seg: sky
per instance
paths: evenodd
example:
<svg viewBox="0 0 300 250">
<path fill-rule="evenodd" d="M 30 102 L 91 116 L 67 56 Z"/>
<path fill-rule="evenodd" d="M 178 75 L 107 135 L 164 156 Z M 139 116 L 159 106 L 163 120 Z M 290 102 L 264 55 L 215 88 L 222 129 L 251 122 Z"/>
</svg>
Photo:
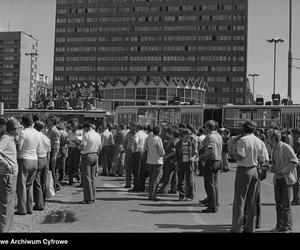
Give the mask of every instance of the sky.
<svg viewBox="0 0 300 250">
<path fill-rule="evenodd" d="M 273 91 L 274 71 L 274 44 L 270 44 L 266 40 L 272 38 L 282 38 L 284 42 L 277 45 L 276 84 L 276 93 L 280 93 L 282 97 L 287 97 L 288 59 L 289 19 L 289 0 L 249 0 L 248 21 L 248 45 L 247 74 L 260 74 L 255 79 L 255 94 L 263 96 L 265 100 L 270 100 Z M 7 31 L 9 26 L 9 31 L 22 31 L 28 34 L 32 34 L 39 41 L 38 56 L 38 71 L 53 78 L 53 66 L 55 23 L 55 16 L 56 0 L 0 0 L 0 31 Z M 293 23 L 292 54 L 293 58 L 300 58 L 300 30 L 296 28 L 300 26 L 300 0 L 292 0 L 293 4 Z M 300 103 L 300 69 L 293 68 L 292 75 L 292 96 L 294 103 Z M 293 65 L 300 68 L 300 60 L 293 60 Z M 252 78 L 249 78 L 251 89 L 253 84 Z"/>
</svg>

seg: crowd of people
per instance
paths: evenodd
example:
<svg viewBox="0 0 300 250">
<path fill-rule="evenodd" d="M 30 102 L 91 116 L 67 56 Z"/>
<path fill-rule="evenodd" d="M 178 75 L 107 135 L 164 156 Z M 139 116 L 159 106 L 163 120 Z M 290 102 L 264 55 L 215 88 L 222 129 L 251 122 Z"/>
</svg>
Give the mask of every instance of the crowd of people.
<svg viewBox="0 0 300 250">
<path fill-rule="evenodd" d="M 0 232 L 8 232 L 11 226 L 14 214 L 21 215 L 31 214 L 35 210 L 44 210 L 46 203 L 46 181 L 48 169 L 52 173 L 55 191 L 59 192 L 62 184 L 73 185 L 77 181 L 79 187 L 83 187 L 83 199 L 80 204 L 91 204 L 95 202 L 96 187 L 95 183 L 97 175 L 108 176 L 124 176 L 124 187 L 130 192 L 146 192 L 146 179 L 149 178 L 148 191 L 148 200 L 159 201 L 158 194 L 178 194 L 179 201 L 191 201 L 196 197 L 195 176 L 204 176 L 204 187 L 207 197 L 199 202 L 207 208 L 200 211 L 204 213 L 217 213 L 219 208 L 218 171 L 226 172 L 231 170 L 228 158 L 236 159 L 237 166 L 234 187 L 234 196 L 231 232 L 253 232 L 260 227 L 260 181 L 265 179 L 268 171 L 274 172 L 274 188 L 277 217 L 277 223 L 272 232 L 292 232 L 292 205 L 300 205 L 298 156 L 300 152 L 300 128 L 289 131 L 282 131 L 274 129 L 266 131 L 257 130 L 254 122 L 248 121 L 244 123 L 242 135 L 231 137 L 229 129 L 219 127 L 218 122 L 211 120 L 206 122 L 204 126 L 197 131 L 190 125 L 179 124 L 170 127 L 152 126 L 144 126 L 133 123 L 127 127 L 122 124 L 114 125 L 109 123 L 95 126 L 90 120 L 80 124 L 78 120 L 62 121 L 51 115 L 44 120 L 26 113 L 21 119 L 0 117 Z M 17 199 L 17 208 L 14 212 L 15 195 Z"/>
</svg>

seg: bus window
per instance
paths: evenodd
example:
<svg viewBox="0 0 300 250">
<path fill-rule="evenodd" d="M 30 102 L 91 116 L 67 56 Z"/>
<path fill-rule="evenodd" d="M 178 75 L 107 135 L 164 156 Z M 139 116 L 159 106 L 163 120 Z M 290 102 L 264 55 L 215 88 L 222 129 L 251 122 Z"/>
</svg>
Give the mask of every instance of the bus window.
<svg viewBox="0 0 300 250">
<path fill-rule="evenodd" d="M 180 109 L 176 108 L 162 108 L 160 109 L 159 110 L 159 115 L 158 120 L 159 124 L 166 126 L 174 125 L 179 123 L 180 113 Z"/>
<path fill-rule="evenodd" d="M 138 123 L 142 125 L 150 125 L 148 124 L 156 125 L 158 124 L 157 119 L 158 121 L 158 110 L 155 108 L 148 108 L 144 107 L 146 108 L 139 108 L 138 111 Z"/>
<path fill-rule="evenodd" d="M 119 114 L 118 117 L 118 123 L 121 124 L 127 125 L 128 123 L 127 114 Z"/>
<path fill-rule="evenodd" d="M 181 123 L 185 125 L 192 123 L 191 122 L 191 114 L 187 113 L 183 114 L 181 114 Z"/>
<path fill-rule="evenodd" d="M 246 120 L 250 120 L 251 118 L 251 110 L 232 109 L 231 108 L 229 109 L 224 109 L 224 126 L 231 127 L 241 127 Z"/>
<path fill-rule="evenodd" d="M 298 128 L 300 127 L 300 115 L 299 114 L 295 114 L 295 127 Z"/>
<path fill-rule="evenodd" d="M 128 124 L 129 122 L 128 126 L 130 123 L 136 123 L 137 121 L 137 119 L 136 114 L 132 113 L 129 113 L 128 116 Z"/>
<path fill-rule="evenodd" d="M 293 115 L 291 114 L 283 114 L 282 117 L 282 127 L 285 128 L 293 128 Z"/>
</svg>

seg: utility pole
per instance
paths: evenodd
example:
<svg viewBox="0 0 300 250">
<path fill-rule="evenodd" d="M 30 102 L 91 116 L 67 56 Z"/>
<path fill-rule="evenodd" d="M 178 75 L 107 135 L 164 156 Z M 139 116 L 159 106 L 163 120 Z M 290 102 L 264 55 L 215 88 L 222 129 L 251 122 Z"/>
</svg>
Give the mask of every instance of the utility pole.
<svg viewBox="0 0 300 250">
<path fill-rule="evenodd" d="M 288 101 L 292 101 L 292 0 L 290 0 L 289 3 L 289 42 L 288 59 Z"/>
</svg>

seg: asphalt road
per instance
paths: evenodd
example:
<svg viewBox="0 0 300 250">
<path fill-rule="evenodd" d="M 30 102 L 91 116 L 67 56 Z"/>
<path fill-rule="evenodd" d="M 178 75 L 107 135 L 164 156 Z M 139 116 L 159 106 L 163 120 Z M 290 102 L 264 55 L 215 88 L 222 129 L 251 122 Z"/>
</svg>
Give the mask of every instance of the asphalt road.
<svg viewBox="0 0 300 250">
<path fill-rule="evenodd" d="M 108 177 L 100 176 L 96 177 L 97 185 L 96 203 L 87 205 L 77 203 L 83 199 L 82 189 L 74 186 L 65 186 L 58 192 L 56 196 L 48 200 L 46 209 L 43 211 L 36 211 L 31 215 L 19 216 L 15 215 L 14 218 L 13 232 L 228 232 L 231 225 L 232 213 L 233 190 L 235 175 L 235 171 L 234 164 L 232 164 L 233 170 L 227 173 L 219 172 L 219 181 L 220 205 L 218 213 L 214 214 L 208 214 L 200 213 L 203 208 L 197 201 L 206 197 L 205 193 L 203 177 L 196 177 L 196 188 L 197 192 L 196 197 L 193 201 L 178 201 L 178 195 L 172 194 L 157 196 L 162 200 L 156 201 L 147 201 L 147 193 L 129 193 L 124 187 L 124 177 Z M 269 173 L 266 180 L 262 182 L 261 192 L 262 202 L 262 223 L 261 228 L 256 232 L 268 232 L 275 226 L 276 216 L 272 180 L 273 175 Z M 295 206 L 293 209 L 294 232 L 300 232 L 300 206 Z"/>
</svg>

